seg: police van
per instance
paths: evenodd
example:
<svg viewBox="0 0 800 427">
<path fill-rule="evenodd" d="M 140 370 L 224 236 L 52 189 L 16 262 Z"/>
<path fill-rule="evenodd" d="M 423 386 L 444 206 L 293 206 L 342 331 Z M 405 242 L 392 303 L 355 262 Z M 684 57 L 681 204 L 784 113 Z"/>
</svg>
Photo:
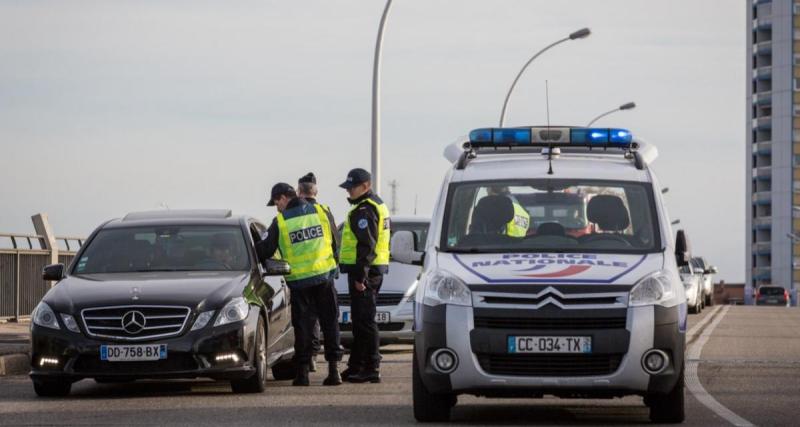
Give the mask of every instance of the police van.
<svg viewBox="0 0 800 427">
<path fill-rule="evenodd" d="M 411 233 L 396 232 L 391 244 L 394 260 L 423 266 L 415 298 L 415 336 L 413 360 L 413 401 L 415 418 L 420 421 L 446 421 L 460 394 L 490 397 L 614 398 L 629 395 L 643 396 L 653 422 L 682 422 L 684 418 L 684 357 L 687 305 L 678 268 L 691 258 L 682 232 L 674 239 L 657 178 L 649 165 L 657 156 L 657 148 L 640 141 L 623 129 L 568 127 L 481 128 L 471 132 L 468 141 L 446 148 L 445 155 L 454 164 L 446 175 L 434 212 L 424 251 L 414 251 Z"/>
</svg>

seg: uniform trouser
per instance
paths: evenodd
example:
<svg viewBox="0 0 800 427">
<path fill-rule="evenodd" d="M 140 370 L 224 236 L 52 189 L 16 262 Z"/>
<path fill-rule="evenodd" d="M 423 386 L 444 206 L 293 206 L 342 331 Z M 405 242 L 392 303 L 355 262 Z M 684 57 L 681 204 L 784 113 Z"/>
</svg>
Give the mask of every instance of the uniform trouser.
<svg viewBox="0 0 800 427">
<path fill-rule="evenodd" d="M 338 320 L 338 307 L 336 291 L 332 279 L 322 284 L 306 288 L 291 290 L 291 303 L 292 323 L 295 335 L 295 362 L 302 365 L 310 363 L 313 352 L 314 325 L 318 322 L 325 342 L 325 361 L 341 361 L 343 352 L 340 343 L 340 338 Z"/>
<path fill-rule="evenodd" d="M 351 300 L 351 305 L 353 333 L 353 340 L 348 365 L 349 369 L 356 370 L 363 368 L 369 369 L 371 368 L 378 369 L 380 362 L 379 346 L 380 342 L 379 330 L 375 321 L 376 311 L 376 297 L 382 284 L 383 275 L 368 275 L 365 285 L 367 289 L 362 292 L 356 291 L 352 277 L 348 274 L 348 283 Z"/>
<path fill-rule="evenodd" d="M 315 356 L 320 353 L 322 347 L 320 337 L 321 331 L 319 321 L 315 322 L 312 334 L 312 355 Z"/>
</svg>

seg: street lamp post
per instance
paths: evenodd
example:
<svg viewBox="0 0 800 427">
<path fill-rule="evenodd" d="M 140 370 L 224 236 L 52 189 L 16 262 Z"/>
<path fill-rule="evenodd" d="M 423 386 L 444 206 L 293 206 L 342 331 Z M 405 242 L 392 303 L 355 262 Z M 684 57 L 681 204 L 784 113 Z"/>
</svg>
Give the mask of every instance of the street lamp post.
<svg viewBox="0 0 800 427">
<path fill-rule="evenodd" d="M 381 173 L 380 164 L 380 77 L 382 53 L 382 46 L 385 27 L 392 2 L 392 0 L 387 0 L 380 22 L 374 54 L 372 92 L 371 153 L 371 162 L 372 184 L 374 191 L 380 192 Z"/>
<path fill-rule="evenodd" d="M 633 109 L 637 106 L 634 102 L 629 102 L 624 104 L 623 104 L 618 107 L 611 110 L 603 113 L 599 115 L 589 122 L 585 127 L 589 127 L 601 118 L 618 111 L 621 111 Z"/>
<path fill-rule="evenodd" d="M 519 79 L 527 68 L 535 59 L 548 50 L 557 45 L 570 40 L 580 39 L 588 37 L 591 33 L 590 28 L 583 28 L 572 33 L 568 36 L 549 45 L 542 49 L 527 61 L 517 75 L 509 89 L 504 101 L 501 113 L 499 124 L 500 127 L 504 126 L 509 100 L 512 93 Z"/>
</svg>

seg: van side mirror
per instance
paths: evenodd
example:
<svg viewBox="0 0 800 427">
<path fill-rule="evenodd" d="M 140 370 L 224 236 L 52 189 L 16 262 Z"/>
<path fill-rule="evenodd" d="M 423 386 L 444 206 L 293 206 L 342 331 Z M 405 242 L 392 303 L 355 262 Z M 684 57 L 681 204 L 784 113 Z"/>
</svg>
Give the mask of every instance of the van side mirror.
<svg viewBox="0 0 800 427">
<path fill-rule="evenodd" d="M 42 275 L 43 280 L 48 281 L 59 281 L 64 278 L 64 272 L 65 266 L 61 263 L 55 264 L 48 265 L 43 268 Z"/>
<path fill-rule="evenodd" d="M 393 260 L 405 264 L 418 265 L 422 265 L 424 257 L 424 253 L 415 250 L 415 237 L 412 231 L 396 231 L 391 240 L 391 255 Z"/>
<path fill-rule="evenodd" d="M 274 276 L 291 275 L 291 268 L 288 262 L 284 260 L 267 259 L 264 264 L 265 269 L 264 276 Z"/>
<path fill-rule="evenodd" d="M 688 265 L 691 259 L 690 247 L 688 238 L 686 235 L 685 231 L 682 229 L 677 231 L 676 239 L 675 244 L 675 252 L 676 260 L 678 267 Z"/>
</svg>

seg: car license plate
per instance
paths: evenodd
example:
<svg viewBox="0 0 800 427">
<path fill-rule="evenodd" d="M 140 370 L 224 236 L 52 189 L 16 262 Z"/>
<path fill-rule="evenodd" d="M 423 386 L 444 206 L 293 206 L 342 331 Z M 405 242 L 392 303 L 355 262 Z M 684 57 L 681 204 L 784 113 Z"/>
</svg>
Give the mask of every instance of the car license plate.
<svg viewBox="0 0 800 427">
<path fill-rule="evenodd" d="M 768 298 L 767 303 L 775 304 L 773 303 L 778 303 L 778 300 L 776 299 L 769 299 Z"/>
<path fill-rule="evenodd" d="M 375 316 L 375 323 L 390 323 L 390 312 L 377 312 Z M 352 323 L 352 318 L 351 313 L 347 311 L 341 311 L 340 316 L 339 323 Z"/>
<path fill-rule="evenodd" d="M 559 336 L 508 336 L 508 353 L 591 353 L 591 337 Z"/>
<path fill-rule="evenodd" d="M 151 344 L 149 345 L 101 345 L 100 350 L 100 359 L 104 361 L 114 362 L 137 361 L 149 361 L 167 359 L 167 344 Z"/>
</svg>

